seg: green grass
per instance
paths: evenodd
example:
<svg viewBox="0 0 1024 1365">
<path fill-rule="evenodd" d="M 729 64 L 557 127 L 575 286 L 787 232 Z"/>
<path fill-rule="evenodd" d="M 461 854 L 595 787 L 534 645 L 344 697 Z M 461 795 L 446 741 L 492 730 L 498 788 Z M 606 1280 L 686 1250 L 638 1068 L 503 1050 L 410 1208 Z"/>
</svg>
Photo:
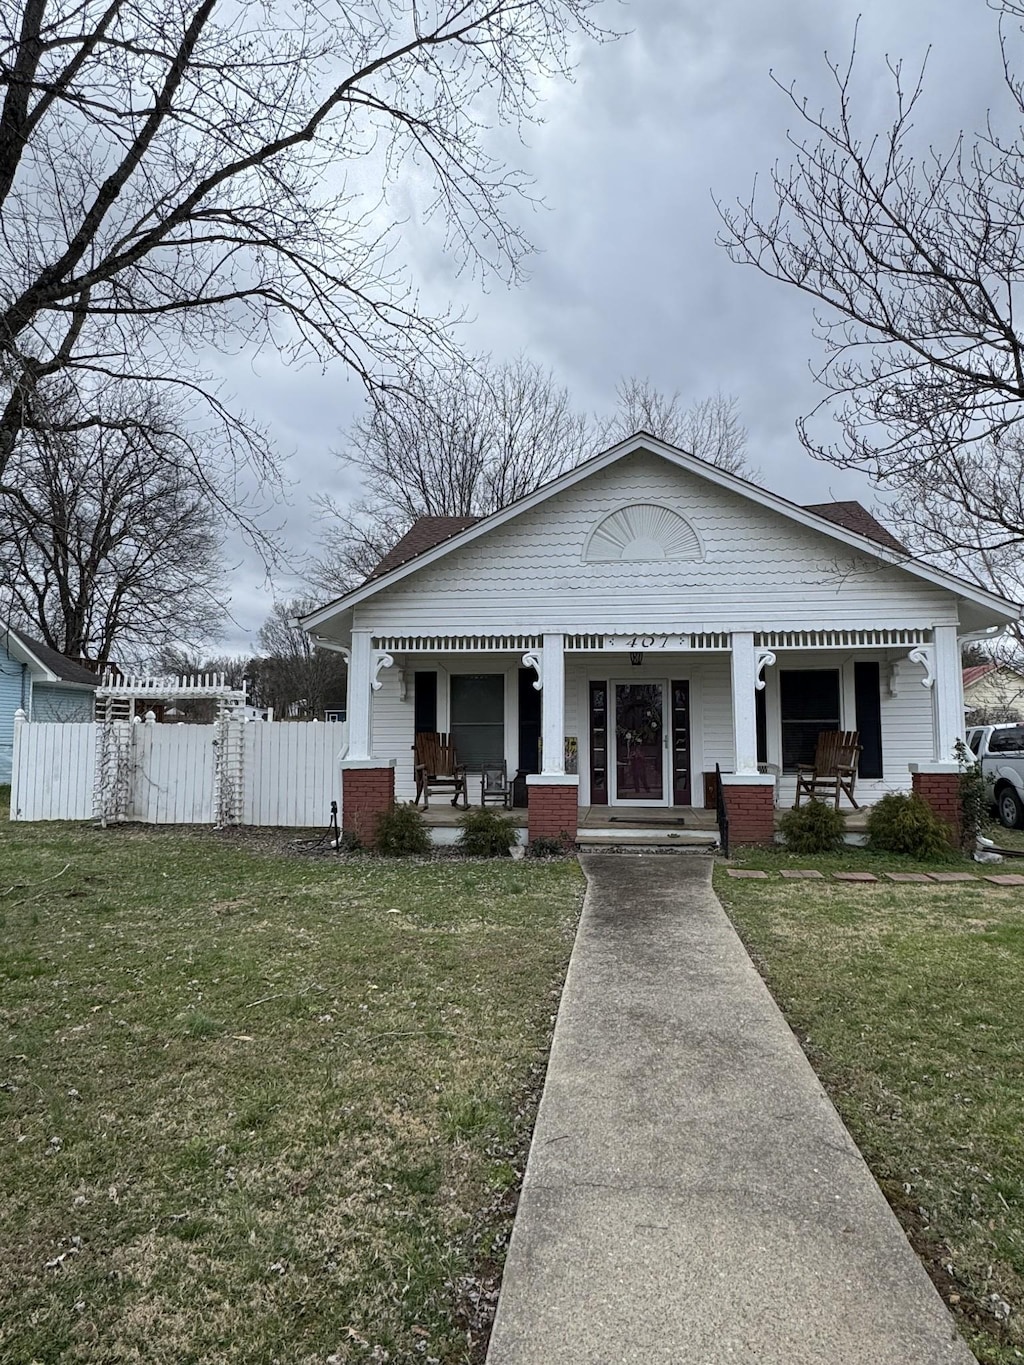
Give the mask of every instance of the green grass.
<svg viewBox="0 0 1024 1365">
<path fill-rule="evenodd" d="M 1010 850 L 1024 853 L 1024 830 L 1009 829 L 993 820 L 984 832 L 997 846 Z M 1022 865 L 1014 861 L 1014 868 Z"/>
<path fill-rule="evenodd" d="M 445 1362 L 479 1361 L 583 886 L 576 864 L 442 863 L 419 865 L 297 857 L 258 839 L 191 833 L 3 824 L 0 838 L 0 1360 L 31 1362 Z"/>
<path fill-rule="evenodd" d="M 881 883 L 869 885 L 729 879 L 720 865 L 715 872 L 715 888 L 862 1152 L 983 1365 L 1008 1365 L 1024 1356 L 1024 945 L 1024 900 L 1018 891 L 980 883 L 955 886 Z M 733 863 L 748 867 L 816 866 L 823 870 L 917 870 L 913 861 L 852 851 L 829 858 L 799 859 L 774 851 L 744 854 Z"/>
</svg>

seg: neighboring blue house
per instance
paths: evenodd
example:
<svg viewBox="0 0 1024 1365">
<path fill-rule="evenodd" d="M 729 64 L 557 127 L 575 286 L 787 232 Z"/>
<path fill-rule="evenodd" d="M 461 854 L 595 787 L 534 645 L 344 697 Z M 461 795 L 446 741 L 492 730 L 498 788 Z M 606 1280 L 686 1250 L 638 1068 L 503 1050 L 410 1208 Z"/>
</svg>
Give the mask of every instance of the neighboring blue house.
<svg viewBox="0 0 1024 1365">
<path fill-rule="evenodd" d="M 31 721 L 90 722 L 94 719 L 95 695 L 100 679 L 83 666 L 65 657 L 13 627 L 0 630 L 0 784 L 11 783 L 15 712 L 21 707 Z"/>
</svg>

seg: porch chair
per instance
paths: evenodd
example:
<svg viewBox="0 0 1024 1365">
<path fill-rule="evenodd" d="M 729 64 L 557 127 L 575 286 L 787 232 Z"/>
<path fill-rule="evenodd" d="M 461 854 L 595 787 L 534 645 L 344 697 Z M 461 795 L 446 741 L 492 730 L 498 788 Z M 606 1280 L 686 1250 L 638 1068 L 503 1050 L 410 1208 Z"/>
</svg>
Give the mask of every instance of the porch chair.
<svg viewBox="0 0 1024 1365">
<path fill-rule="evenodd" d="M 481 771 L 481 806 L 485 806 L 489 803 L 509 808 L 512 792 L 512 786 L 508 778 L 506 761 L 500 763 L 484 764 Z"/>
<path fill-rule="evenodd" d="M 463 809 L 468 809 L 468 801 L 465 765 L 458 762 L 454 746 L 446 733 L 422 732 L 416 734 L 414 745 L 414 768 L 416 784 L 416 795 L 414 804 L 418 805 L 422 794 L 425 810 L 429 808 L 429 795 L 431 790 L 453 790 L 451 805 L 457 807 L 461 795 Z"/>
<path fill-rule="evenodd" d="M 861 809 L 853 794 L 860 751 L 859 731 L 843 732 L 820 732 L 817 738 L 814 764 L 798 764 L 795 807 L 799 809 L 802 794 L 814 799 L 834 799 L 835 809 L 839 809 L 841 793 L 845 793 L 854 809 Z"/>
</svg>

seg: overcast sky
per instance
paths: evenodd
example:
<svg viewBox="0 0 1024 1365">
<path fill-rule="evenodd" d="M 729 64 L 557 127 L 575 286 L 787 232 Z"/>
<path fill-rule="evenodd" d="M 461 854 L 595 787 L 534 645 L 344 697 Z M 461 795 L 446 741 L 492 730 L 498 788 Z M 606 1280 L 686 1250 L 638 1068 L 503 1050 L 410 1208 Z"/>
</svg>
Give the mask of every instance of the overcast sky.
<svg viewBox="0 0 1024 1365">
<path fill-rule="evenodd" d="M 808 369 L 818 355 L 809 300 L 730 261 L 715 239 L 720 225 L 713 201 L 748 196 L 756 174 L 763 178 L 777 159 L 788 163 L 787 132 L 799 130 L 799 118 L 769 76 L 796 87 L 817 108 L 829 96 L 824 54 L 846 59 L 860 14 L 856 87 L 863 128 L 886 127 L 894 104 L 886 54 L 916 68 L 929 50 L 926 96 L 916 120 L 923 139 L 947 148 L 960 128 L 975 131 L 1001 96 L 996 17 L 981 0 L 637 0 L 608 7 L 608 23 L 627 33 L 618 42 L 580 47 L 576 82 L 550 88 L 540 128 L 529 129 L 527 147 L 499 131 L 494 142 L 532 176 L 545 208 L 521 214 L 538 254 L 530 262 L 528 282 L 514 289 L 455 275 L 437 232 L 410 221 L 402 240 L 413 283 L 427 308 L 464 308 L 471 319 L 459 334 L 463 347 L 504 359 L 521 352 L 551 368 L 584 410 L 608 412 L 619 378 L 634 374 L 695 401 L 718 390 L 737 396 L 749 437 L 748 458 L 764 485 L 799 502 L 854 497 L 871 504 L 875 497 L 865 481 L 810 460 L 799 445 L 793 424 L 821 398 Z M 344 502 L 359 491 L 332 452 L 363 402 L 360 387 L 341 370 L 289 369 L 265 354 L 225 361 L 218 367 L 236 402 L 268 427 L 294 484 L 280 518 L 296 564 L 315 533 L 309 495 L 329 489 Z M 231 577 L 233 626 L 222 643 L 231 652 L 249 650 L 272 601 L 263 573 L 236 553 Z M 301 580 L 282 575 L 272 586 L 280 597 L 293 593 Z"/>
</svg>

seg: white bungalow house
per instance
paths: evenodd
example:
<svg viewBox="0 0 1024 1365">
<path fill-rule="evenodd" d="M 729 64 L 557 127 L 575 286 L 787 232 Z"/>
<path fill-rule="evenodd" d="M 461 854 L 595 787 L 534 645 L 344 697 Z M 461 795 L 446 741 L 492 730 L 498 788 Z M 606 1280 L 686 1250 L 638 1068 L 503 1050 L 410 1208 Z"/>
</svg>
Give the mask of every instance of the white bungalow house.
<svg viewBox="0 0 1024 1365">
<path fill-rule="evenodd" d="M 640 432 L 493 515 L 478 519 L 424 518 L 361 586 L 302 620 L 314 637 L 349 654 L 348 751 L 342 762 L 343 827 L 365 831 L 389 800 L 414 797 L 412 748 L 417 730 L 450 732 L 471 772 L 496 759 L 529 774 L 529 836 L 575 834 L 578 807 L 640 808 L 705 806 L 720 768 L 734 842 L 772 838 L 773 803 L 792 803 L 796 763 L 811 759 L 819 731 L 855 728 L 863 745 L 856 792 L 867 801 L 913 785 L 947 811 L 956 782 L 954 746 L 964 727 L 959 639 L 1003 628 L 1019 614 L 1018 606 L 914 560 L 864 508 L 853 502 L 800 506 Z"/>
</svg>

